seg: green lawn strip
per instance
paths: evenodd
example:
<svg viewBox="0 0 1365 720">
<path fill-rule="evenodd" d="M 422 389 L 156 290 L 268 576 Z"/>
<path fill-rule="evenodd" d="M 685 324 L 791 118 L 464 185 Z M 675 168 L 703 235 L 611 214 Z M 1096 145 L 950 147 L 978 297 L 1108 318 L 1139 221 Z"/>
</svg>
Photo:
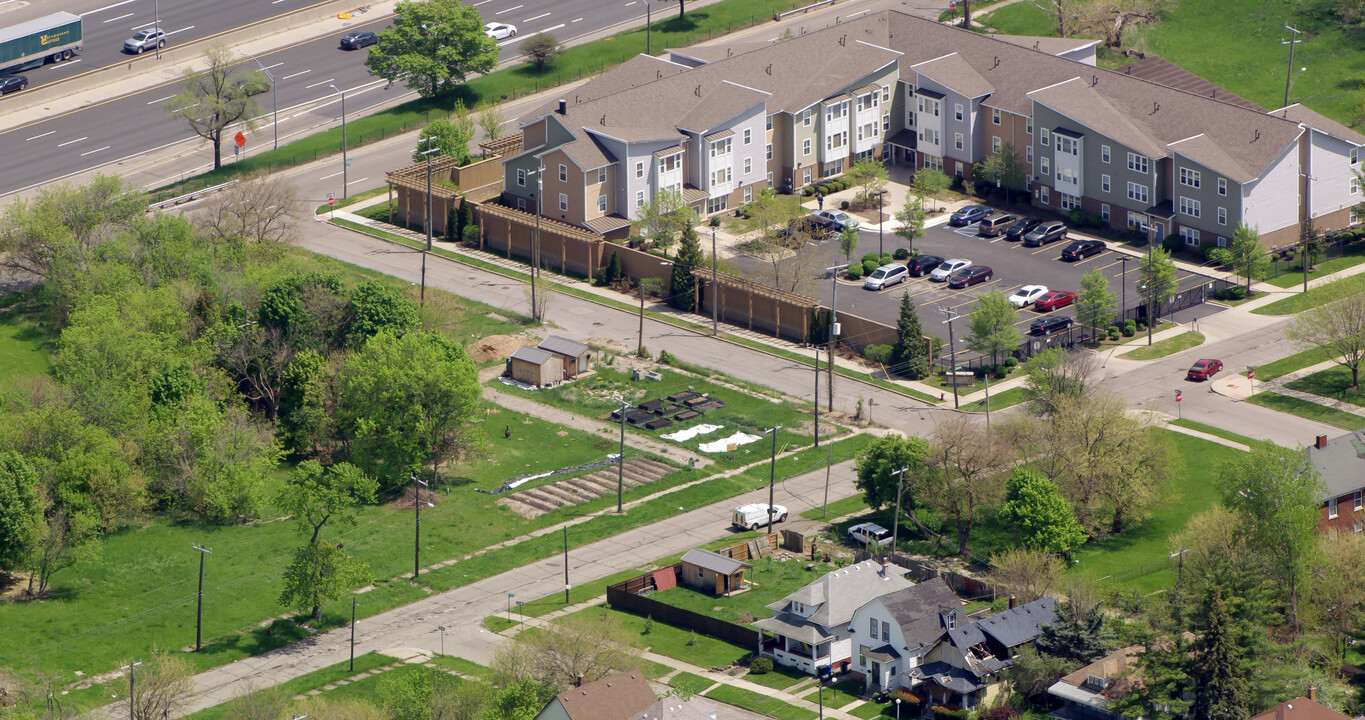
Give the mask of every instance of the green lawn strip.
<svg viewBox="0 0 1365 720">
<path fill-rule="evenodd" d="M 469 677 L 487 677 L 489 673 L 489 668 L 459 657 L 450 655 L 437 655 L 428 660 L 438 666 Z"/>
<path fill-rule="evenodd" d="M 55 347 L 57 336 L 43 327 L 34 315 L 36 311 L 22 301 L 22 295 L 15 293 L 5 297 L 4 311 L 0 311 L 0 387 L 5 387 L 17 379 L 41 377 L 51 371 L 50 354 Z"/>
<path fill-rule="evenodd" d="M 1360 274 L 1334 281 L 1311 289 L 1307 292 L 1293 295 L 1252 310 L 1256 314 L 1277 316 L 1295 314 L 1348 296 L 1365 292 L 1365 274 Z"/>
<path fill-rule="evenodd" d="M 668 681 L 669 685 L 683 693 L 693 695 L 699 694 L 716 683 L 716 681 L 688 672 L 680 671 Z"/>
<path fill-rule="evenodd" d="M 778 690 L 784 690 L 812 677 L 811 676 L 788 667 L 780 665 L 774 665 L 773 671 L 761 674 L 747 673 L 743 676 L 745 680 L 770 688 Z M 770 616 L 766 613 L 760 617 Z"/>
<path fill-rule="evenodd" d="M 1268 381 L 1307 367 L 1332 359 L 1330 351 L 1326 348 L 1320 347 L 1303 351 L 1256 367 L 1257 380 Z M 1245 375 L 1245 371 L 1239 374 Z"/>
<path fill-rule="evenodd" d="M 768 556 L 752 562 L 752 568 L 745 574 L 752 587 L 748 591 L 730 596 L 718 597 L 687 585 L 681 585 L 655 593 L 652 598 L 673 606 L 733 623 L 746 624 L 743 617 L 747 614 L 748 621 L 770 616 L 767 604 L 777 601 L 823 574 L 837 568 L 838 564 L 808 563 L 804 557 L 781 561 Z M 811 564 L 815 569 L 808 569 Z"/>
<path fill-rule="evenodd" d="M 1257 441 L 1254 439 L 1216 427 L 1195 421 L 1184 419 L 1178 419 L 1176 420 L 1171 420 L 1168 424 L 1202 432 L 1232 441 L 1250 445 Z"/>
<path fill-rule="evenodd" d="M 389 186 L 383 186 L 359 192 L 353 193 L 344 198 L 334 198 L 335 204 L 330 206 L 324 203 L 318 206 L 315 210 L 315 214 L 323 214 L 330 211 L 342 209 L 372 198 L 377 196 L 384 195 L 389 192 Z M 387 209 L 387 204 L 379 206 Z"/>
<path fill-rule="evenodd" d="M 854 513 L 865 511 L 867 506 L 863 495 L 859 494 L 830 502 L 827 508 L 827 512 L 823 512 L 821 508 L 814 508 L 800 513 L 801 517 L 810 520 L 830 520 Z"/>
<path fill-rule="evenodd" d="M 1352 378 L 1350 370 L 1344 366 L 1337 365 L 1292 381 L 1286 384 L 1288 388 L 1365 407 L 1365 390 L 1359 387 L 1352 387 Z"/>
<path fill-rule="evenodd" d="M 1150 345 L 1141 347 L 1125 354 L 1125 358 L 1142 361 L 1159 359 L 1203 344 L 1205 338 L 1203 334 L 1195 332 L 1186 332 L 1178 335 L 1157 341 Z"/>
<path fill-rule="evenodd" d="M 989 409 L 994 412 L 1026 401 L 1026 389 L 1022 387 L 1015 387 L 1000 392 L 991 394 L 989 400 Z M 967 412 L 984 413 L 987 408 L 987 402 L 984 398 L 978 401 L 963 405 L 961 409 Z"/>
<path fill-rule="evenodd" d="M 981 22 L 985 26 L 995 28 L 1013 35 L 1017 34 L 1039 37 L 1054 36 L 1056 32 L 1056 22 L 1053 18 L 1030 3 L 1014 3 L 980 16 L 974 13 L 973 20 Z M 957 13 L 958 19 L 961 20 L 961 14 Z"/>
<path fill-rule="evenodd" d="M 1308 279 L 1311 280 L 1349 268 L 1365 262 L 1365 243 L 1356 242 L 1349 247 L 1344 255 L 1321 261 L 1311 266 L 1308 273 Z M 1303 282 L 1302 263 L 1297 261 L 1288 265 L 1284 272 L 1276 277 L 1264 280 L 1269 284 L 1282 288 L 1302 287 Z"/>
<path fill-rule="evenodd" d="M 483 627 L 494 633 L 499 633 L 507 629 L 520 624 L 521 621 L 517 619 L 515 615 L 510 620 L 503 614 L 486 616 L 482 622 Z"/>
<path fill-rule="evenodd" d="M 811 720 L 817 717 L 817 712 L 794 706 L 780 700 L 733 686 L 722 685 L 706 693 L 706 697 L 784 720 Z"/>
<path fill-rule="evenodd" d="M 863 382 L 926 402 L 936 404 L 940 401 L 929 394 L 860 372 L 836 365 L 834 374 Z M 529 275 L 474 257 L 440 248 L 434 248 L 433 253 L 459 262 L 529 283 Z M 638 314 L 638 305 L 616 300 L 574 287 L 548 282 L 549 289 L 627 312 Z M 747 338 L 721 332 L 721 337 L 728 341 L 753 349 L 807 365 L 811 364 L 811 359 L 791 351 Z M 344 219 L 331 220 L 334 224 L 378 238 L 415 248 L 423 245 L 396 234 Z M 709 335 L 712 329 L 681 319 L 675 315 L 658 313 L 646 308 L 645 315 L 651 319 L 671 324 L 701 334 Z"/>
<path fill-rule="evenodd" d="M 941 373 L 934 373 L 922 380 L 927 385 L 951 393 L 953 386 L 945 375 Z M 985 389 L 986 381 L 982 377 L 978 376 L 973 378 L 973 382 L 970 386 L 964 385 L 957 385 L 959 396 Z M 993 383 L 999 383 L 1013 376 L 1025 366 L 1021 364 L 1008 369 L 1005 377 L 999 379 L 993 374 L 989 380 Z"/>
<path fill-rule="evenodd" d="M 851 680 L 844 680 L 832 685 L 826 686 L 823 692 L 823 702 L 825 707 L 838 709 L 858 700 L 863 687 L 861 683 Z M 820 694 L 818 690 L 804 697 L 806 701 L 817 704 L 820 702 Z"/>
<path fill-rule="evenodd" d="M 1289 396 L 1271 392 L 1260 392 L 1245 401 L 1251 403 L 1351 431 L 1365 429 L 1365 417 Z"/>
<path fill-rule="evenodd" d="M 890 718 L 895 717 L 895 703 L 881 704 L 869 701 L 859 705 L 845 712 L 851 715 L 866 720 L 872 720 L 875 718 Z"/>
<path fill-rule="evenodd" d="M 752 648 L 746 648 L 664 623 L 610 608 L 604 604 L 581 610 L 573 614 L 558 618 L 553 622 L 571 622 L 570 618 L 582 613 L 609 613 L 625 630 L 626 640 L 631 646 L 700 667 L 706 668 L 730 665 L 752 652 Z M 540 632 L 537 628 L 529 628 L 522 633 Z"/>
<path fill-rule="evenodd" d="M 392 657 L 372 652 L 356 657 L 353 670 L 349 661 L 339 663 L 289 680 L 276 686 L 286 698 L 305 693 L 370 670 L 392 664 L 396 660 Z M 225 716 L 230 708 L 230 703 L 221 703 L 201 710 L 187 716 L 193 720 L 219 720 Z"/>
</svg>

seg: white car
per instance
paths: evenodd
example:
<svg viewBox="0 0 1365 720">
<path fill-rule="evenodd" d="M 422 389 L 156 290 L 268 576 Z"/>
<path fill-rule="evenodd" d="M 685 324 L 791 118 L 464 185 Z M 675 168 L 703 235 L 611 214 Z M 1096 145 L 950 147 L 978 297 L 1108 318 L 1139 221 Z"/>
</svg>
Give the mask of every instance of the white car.
<svg viewBox="0 0 1365 720">
<path fill-rule="evenodd" d="M 1025 285 L 1017 290 L 1008 299 L 1015 308 L 1022 308 L 1031 304 L 1040 297 L 1048 292 L 1048 287 L 1040 285 Z"/>
<path fill-rule="evenodd" d="M 517 30 L 516 26 L 504 23 L 490 23 L 485 26 L 485 34 L 490 37 L 499 40 L 506 39 L 517 35 Z"/>
<path fill-rule="evenodd" d="M 732 525 L 738 529 L 756 530 L 767 525 L 769 520 L 768 505 L 764 502 L 740 506 L 732 512 Z M 786 521 L 789 511 L 783 506 L 774 504 L 771 517 L 774 523 Z"/>
<path fill-rule="evenodd" d="M 896 263 L 892 263 L 878 268 L 865 279 L 864 289 L 877 291 L 905 281 L 909 276 L 909 272 L 906 266 Z"/>
<path fill-rule="evenodd" d="M 931 272 L 929 276 L 931 280 L 939 282 L 945 282 L 956 272 L 972 265 L 971 261 L 967 259 L 957 258 L 951 258 L 946 260 Z"/>
<path fill-rule="evenodd" d="M 889 544 L 893 536 L 891 531 L 874 523 L 862 523 L 849 528 L 848 535 L 855 541 L 865 546 L 877 546 Z"/>
</svg>

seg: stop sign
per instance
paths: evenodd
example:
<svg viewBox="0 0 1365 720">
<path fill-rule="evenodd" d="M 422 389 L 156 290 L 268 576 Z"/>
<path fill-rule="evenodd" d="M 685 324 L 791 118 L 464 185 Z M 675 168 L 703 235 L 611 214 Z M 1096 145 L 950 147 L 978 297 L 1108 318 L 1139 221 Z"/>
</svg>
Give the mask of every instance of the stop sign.
<svg viewBox="0 0 1365 720">
<path fill-rule="evenodd" d="M 1183 394 L 1182 391 L 1177 390 L 1175 399 L 1177 403 L 1181 402 Z"/>
</svg>

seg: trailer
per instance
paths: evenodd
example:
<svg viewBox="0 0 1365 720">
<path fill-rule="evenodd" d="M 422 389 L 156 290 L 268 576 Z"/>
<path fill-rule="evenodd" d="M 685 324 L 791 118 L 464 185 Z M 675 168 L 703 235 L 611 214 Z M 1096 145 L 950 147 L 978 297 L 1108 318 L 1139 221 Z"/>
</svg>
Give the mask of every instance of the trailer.
<svg viewBox="0 0 1365 720">
<path fill-rule="evenodd" d="M 0 74 L 19 71 L 40 66 L 48 62 L 58 62 L 72 59 L 82 48 L 83 31 L 81 17 L 68 12 L 59 12 L 44 17 L 0 29 Z"/>
</svg>

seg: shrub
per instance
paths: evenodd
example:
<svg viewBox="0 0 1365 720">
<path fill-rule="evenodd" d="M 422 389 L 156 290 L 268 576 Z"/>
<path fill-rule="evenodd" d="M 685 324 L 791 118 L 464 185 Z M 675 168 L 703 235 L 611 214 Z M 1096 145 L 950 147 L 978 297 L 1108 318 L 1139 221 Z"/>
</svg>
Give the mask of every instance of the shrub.
<svg viewBox="0 0 1365 720">
<path fill-rule="evenodd" d="M 1122 329 L 1122 334 L 1127 337 L 1131 337 L 1135 335 L 1137 328 L 1137 324 L 1135 320 L 1131 319 L 1126 319 Z"/>
<path fill-rule="evenodd" d="M 998 380 L 1003 379 L 1007 376 L 1008 370 L 1006 366 L 1002 364 L 995 367 L 993 373 L 993 377 Z"/>
<path fill-rule="evenodd" d="M 661 350 L 658 357 L 658 362 L 662 364 L 673 365 L 676 363 L 677 359 L 675 356 L 666 350 Z"/>
<path fill-rule="evenodd" d="M 869 345 L 864 348 L 863 352 L 864 358 L 871 362 L 884 365 L 891 361 L 893 347 L 890 345 Z"/>
<path fill-rule="evenodd" d="M 864 274 L 870 274 L 877 269 L 880 265 L 879 259 L 864 260 L 862 264 Z"/>
<path fill-rule="evenodd" d="M 829 186 L 825 184 L 817 185 L 817 192 L 821 195 L 827 196 L 830 194 L 830 190 Z"/>
<path fill-rule="evenodd" d="M 648 615 L 643 626 L 642 634 L 649 634 L 653 631 L 654 622 L 652 619 L 652 615 Z"/>
<path fill-rule="evenodd" d="M 978 720 L 1012 720 L 1020 715 L 1019 711 L 1010 705 L 1000 705 L 978 713 Z"/>
<path fill-rule="evenodd" d="M 1007 357 L 1004 364 L 1006 368 L 1011 369 L 1016 368 L 1019 364 L 1019 360 L 1014 357 Z"/>
<path fill-rule="evenodd" d="M 479 227 L 475 225 L 466 225 L 462 231 L 462 239 L 464 244 L 475 247 L 479 245 L 481 233 Z"/>
<path fill-rule="evenodd" d="M 807 186 L 801 189 L 801 194 L 805 197 L 810 197 L 814 195 L 814 190 L 811 186 Z"/>
<path fill-rule="evenodd" d="M 879 256 L 878 260 L 881 265 L 885 265 L 890 264 L 894 262 L 894 256 L 889 253 L 884 253 Z"/>
<path fill-rule="evenodd" d="M 1147 323 L 1143 322 L 1139 322 L 1136 327 L 1137 331 L 1145 331 L 1147 328 Z"/>
<path fill-rule="evenodd" d="M 1210 254 L 1219 247 L 1215 242 L 1207 241 L 1199 244 L 1198 248 L 1200 255 L 1206 259 L 1213 259 Z"/>
<path fill-rule="evenodd" d="M 1246 289 L 1242 286 L 1233 286 L 1215 291 L 1213 298 L 1216 300 L 1240 300 L 1246 298 Z"/>
<path fill-rule="evenodd" d="M 773 663 L 771 659 L 761 657 L 751 661 L 749 673 L 758 675 L 767 674 L 773 671 Z"/>
<path fill-rule="evenodd" d="M 717 215 L 713 215 L 708 222 L 711 227 L 719 227 L 721 224 L 721 218 Z"/>
<path fill-rule="evenodd" d="M 1184 246 L 1184 240 L 1177 233 L 1173 233 L 1167 235 L 1162 241 L 1161 245 L 1162 249 L 1169 253 L 1173 253 L 1180 249 Z"/>
<path fill-rule="evenodd" d="M 856 280 L 861 279 L 864 274 L 864 266 L 860 264 L 850 264 L 846 271 L 848 278 L 852 280 Z"/>
<path fill-rule="evenodd" d="M 880 260 L 880 256 L 876 253 L 868 253 L 863 255 L 860 260 L 863 264 L 869 261 L 877 262 Z"/>
<path fill-rule="evenodd" d="M 910 258 L 910 253 L 907 249 L 903 248 L 897 248 L 892 254 L 893 259 L 898 260 L 904 260 Z"/>
<path fill-rule="evenodd" d="M 945 706 L 937 705 L 932 708 L 932 714 L 935 720 L 969 720 L 971 716 L 970 710 L 949 708 Z"/>
<path fill-rule="evenodd" d="M 950 185 L 950 190 L 956 192 L 961 192 L 964 188 L 964 178 L 962 174 L 955 174 L 952 179 Z"/>
<path fill-rule="evenodd" d="M 1108 333 L 1108 339 L 1112 341 L 1117 341 L 1120 337 L 1120 332 L 1117 326 L 1110 326 Z"/>
<path fill-rule="evenodd" d="M 1088 225 L 1088 220 L 1087 213 L 1080 208 L 1073 208 L 1069 214 L 1069 222 L 1072 227 L 1084 227 Z"/>
</svg>

